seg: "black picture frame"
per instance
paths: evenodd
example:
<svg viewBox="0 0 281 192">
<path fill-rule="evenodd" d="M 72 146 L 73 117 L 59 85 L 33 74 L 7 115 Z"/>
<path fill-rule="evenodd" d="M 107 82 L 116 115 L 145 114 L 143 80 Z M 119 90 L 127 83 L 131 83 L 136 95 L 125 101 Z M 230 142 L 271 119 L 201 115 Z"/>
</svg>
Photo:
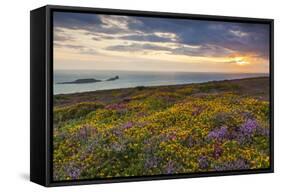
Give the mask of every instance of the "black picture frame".
<svg viewBox="0 0 281 192">
<path fill-rule="evenodd" d="M 30 61 L 31 65 L 30 70 L 31 71 L 30 82 L 31 87 L 30 94 L 30 174 L 31 181 L 41 185 L 50 187 L 54 186 L 75 185 L 119 182 L 140 181 L 167 179 L 190 178 L 215 176 L 238 175 L 246 174 L 269 173 L 274 173 L 274 97 L 274 35 L 274 19 L 268 19 L 249 18 L 239 17 L 233 17 L 206 15 L 200 15 L 176 13 L 142 11 L 95 8 L 77 7 L 66 6 L 46 5 L 46 6 L 30 11 Z M 270 168 L 266 169 L 245 170 L 214 172 L 191 173 L 172 175 L 145 176 L 131 177 L 123 177 L 104 179 L 95 179 L 71 181 L 64 181 L 56 182 L 52 180 L 52 127 L 53 71 L 53 11 L 68 12 L 98 13 L 103 14 L 152 17 L 173 18 L 181 18 L 199 20 L 224 21 L 227 22 L 252 23 L 267 24 L 270 26 L 270 114 Z"/>
</svg>

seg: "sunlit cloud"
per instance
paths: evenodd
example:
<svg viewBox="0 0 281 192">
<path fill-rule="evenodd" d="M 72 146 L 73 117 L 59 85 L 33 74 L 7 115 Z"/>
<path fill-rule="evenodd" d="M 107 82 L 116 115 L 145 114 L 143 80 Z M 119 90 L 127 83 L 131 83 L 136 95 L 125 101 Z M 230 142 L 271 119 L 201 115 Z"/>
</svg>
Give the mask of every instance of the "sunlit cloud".
<svg viewBox="0 0 281 192">
<path fill-rule="evenodd" d="M 242 31 L 236 30 L 230 30 L 229 32 L 238 37 L 244 37 L 250 35 L 247 33 Z"/>
<path fill-rule="evenodd" d="M 58 13 L 54 14 L 54 64 L 55 69 L 69 69 L 73 68 L 77 69 L 136 70 L 152 70 L 161 71 L 165 70 L 182 71 L 208 71 L 231 72 L 268 72 L 269 60 L 269 29 L 267 25 L 257 24 L 244 24 L 220 22 L 170 19 L 158 18 L 136 17 L 104 15 L 68 13 Z"/>
</svg>

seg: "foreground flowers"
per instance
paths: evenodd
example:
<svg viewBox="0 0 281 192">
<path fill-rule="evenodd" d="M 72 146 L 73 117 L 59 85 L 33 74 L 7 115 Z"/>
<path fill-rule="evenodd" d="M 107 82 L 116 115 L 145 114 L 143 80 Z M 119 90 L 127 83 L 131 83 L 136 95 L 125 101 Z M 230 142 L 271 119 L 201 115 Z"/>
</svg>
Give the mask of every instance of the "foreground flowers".
<svg viewBox="0 0 281 192">
<path fill-rule="evenodd" d="M 81 100 L 75 103 L 57 105 L 54 110 L 54 180 L 62 180 L 98 178 L 184 173 L 265 168 L 269 167 L 269 102 L 265 99 L 257 99 L 255 95 L 243 94 L 236 84 L 229 86 L 229 83 L 220 82 L 216 83 L 208 83 L 195 85 L 162 87 L 106 91 L 83 96 Z M 55 102 L 65 102 L 60 100 L 55 98 Z"/>
</svg>

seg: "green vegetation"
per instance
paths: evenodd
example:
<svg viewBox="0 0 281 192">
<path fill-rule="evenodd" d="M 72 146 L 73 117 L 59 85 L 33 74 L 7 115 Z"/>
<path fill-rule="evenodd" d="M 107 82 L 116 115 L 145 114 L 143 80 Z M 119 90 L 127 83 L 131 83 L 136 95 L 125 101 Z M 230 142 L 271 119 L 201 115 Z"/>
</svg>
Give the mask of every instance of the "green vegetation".
<svg viewBox="0 0 281 192">
<path fill-rule="evenodd" d="M 198 172 L 269 168 L 269 121 L 268 78 L 256 78 L 239 80 L 203 83 L 199 84 L 151 87 L 141 87 L 116 90 L 100 91 L 54 96 L 54 133 L 53 176 L 55 181 L 78 179 L 101 178 L 166 174 L 189 173 Z"/>
</svg>

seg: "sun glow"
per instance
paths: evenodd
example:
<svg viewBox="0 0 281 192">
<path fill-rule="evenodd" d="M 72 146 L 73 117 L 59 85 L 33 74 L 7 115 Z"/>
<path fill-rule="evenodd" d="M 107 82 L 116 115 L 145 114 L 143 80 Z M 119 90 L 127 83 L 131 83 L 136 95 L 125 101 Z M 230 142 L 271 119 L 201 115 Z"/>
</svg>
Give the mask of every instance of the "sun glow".
<svg viewBox="0 0 281 192">
<path fill-rule="evenodd" d="M 241 66 L 249 64 L 249 62 L 244 58 L 246 57 L 235 57 L 233 60 L 234 64 L 235 62 L 236 64 Z"/>
</svg>

